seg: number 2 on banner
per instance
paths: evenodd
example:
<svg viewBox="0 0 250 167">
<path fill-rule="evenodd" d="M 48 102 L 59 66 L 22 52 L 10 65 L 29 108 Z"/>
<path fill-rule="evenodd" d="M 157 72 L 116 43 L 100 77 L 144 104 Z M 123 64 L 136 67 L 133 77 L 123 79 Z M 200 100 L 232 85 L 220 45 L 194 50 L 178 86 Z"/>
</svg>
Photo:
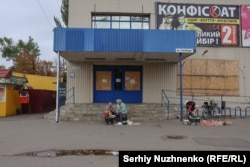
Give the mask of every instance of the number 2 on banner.
<svg viewBox="0 0 250 167">
<path fill-rule="evenodd" d="M 237 45 L 237 38 L 236 25 L 221 25 L 221 44 L 224 45 Z"/>
</svg>

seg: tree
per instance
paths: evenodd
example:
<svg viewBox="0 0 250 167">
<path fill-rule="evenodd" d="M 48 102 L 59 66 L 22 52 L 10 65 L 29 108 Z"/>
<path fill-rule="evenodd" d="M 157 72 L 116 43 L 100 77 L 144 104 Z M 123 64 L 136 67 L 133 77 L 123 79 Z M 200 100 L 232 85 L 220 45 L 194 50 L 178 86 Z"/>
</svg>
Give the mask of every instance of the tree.
<svg viewBox="0 0 250 167">
<path fill-rule="evenodd" d="M 62 0 L 61 11 L 60 9 L 61 13 L 61 18 L 64 24 L 64 26 L 62 24 L 59 19 L 60 18 L 58 18 L 54 16 L 54 19 L 56 26 L 60 28 L 65 26 L 66 27 L 68 27 L 68 14 L 69 4 L 69 0 Z M 60 64 L 61 64 L 60 67 L 61 74 L 59 75 L 63 76 L 64 80 L 65 82 L 66 80 L 66 75 L 67 77 L 66 70 L 66 64 L 64 58 Z"/>
<path fill-rule="evenodd" d="M 35 74 L 49 76 L 55 76 L 56 74 L 55 69 L 53 65 L 53 62 L 49 61 L 39 60 L 40 52 L 38 45 L 34 41 L 30 36 L 28 42 L 24 42 L 23 40 L 19 40 L 16 44 L 11 38 L 3 37 L 5 38 L 0 38 L 0 52 L 2 52 L 2 57 L 7 59 L 7 61 L 12 60 L 14 65 L 10 68 L 14 71 L 22 73 L 31 74 Z"/>
<path fill-rule="evenodd" d="M 21 73 L 30 74 L 36 74 L 36 70 L 37 58 L 38 60 L 37 56 L 32 56 L 27 53 L 28 52 L 24 52 L 22 53 L 18 56 L 14 58 L 13 63 L 14 61 L 14 71 Z"/>
<path fill-rule="evenodd" d="M 38 56 L 40 55 L 40 51 L 38 46 L 37 43 L 34 43 L 33 38 L 29 37 L 29 39 L 27 43 L 26 44 L 23 40 L 19 40 L 18 43 L 15 43 L 11 38 L 3 37 L 5 38 L 0 38 L 0 52 L 2 52 L 2 57 L 7 59 L 8 60 L 15 60 L 15 58 L 24 53 L 26 53 L 30 55 L 31 56 Z"/>
<path fill-rule="evenodd" d="M 61 18 L 64 24 L 64 26 L 62 24 L 59 18 L 58 18 L 54 16 L 54 20 L 57 27 L 65 27 L 63 26 L 68 27 L 68 12 L 69 4 L 69 0 L 62 0 L 61 11 L 60 9 L 61 13 Z"/>
<path fill-rule="evenodd" d="M 53 66 L 53 62 L 49 61 L 42 60 L 38 60 L 36 67 L 36 71 L 37 73 L 35 74 L 46 76 L 56 76 L 56 69 L 54 65 Z"/>
<path fill-rule="evenodd" d="M 60 72 L 60 77 L 63 78 L 64 82 L 68 81 L 67 80 L 67 61 L 66 63 L 65 59 L 60 59 L 60 70 L 59 68 Z M 58 61 L 57 59 L 54 59 L 54 63 L 57 67 Z"/>
<path fill-rule="evenodd" d="M 35 70 L 35 65 L 37 57 L 40 55 L 40 51 L 38 46 L 30 36 L 28 42 L 24 42 L 23 40 L 19 40 L 16 44 L 11 38 L 3 37 L 5 38 L 0 38 L 0 52 L 2 52 L 2 56 L 4 59 L 5 57 L 7 61 L 12 60 L 14 64 L 14 67 L 12 67 L 18 71 L 20 68 L 20 72 L 23 71 L 28 71 L 30 72 Z"/>
</svg>

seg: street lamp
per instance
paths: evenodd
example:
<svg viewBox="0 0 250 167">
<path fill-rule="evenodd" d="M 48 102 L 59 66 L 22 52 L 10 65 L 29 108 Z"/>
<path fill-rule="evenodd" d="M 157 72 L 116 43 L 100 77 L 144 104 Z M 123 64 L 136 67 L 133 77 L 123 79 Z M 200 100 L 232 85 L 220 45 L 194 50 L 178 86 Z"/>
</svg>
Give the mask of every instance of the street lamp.
<svg viewBox="0 0 250 167">
<path fill-rule="evenodd" d="M 209 50 L 205 50 L 202 54 L 203 57 L 208 51 Z"/>
</svg>

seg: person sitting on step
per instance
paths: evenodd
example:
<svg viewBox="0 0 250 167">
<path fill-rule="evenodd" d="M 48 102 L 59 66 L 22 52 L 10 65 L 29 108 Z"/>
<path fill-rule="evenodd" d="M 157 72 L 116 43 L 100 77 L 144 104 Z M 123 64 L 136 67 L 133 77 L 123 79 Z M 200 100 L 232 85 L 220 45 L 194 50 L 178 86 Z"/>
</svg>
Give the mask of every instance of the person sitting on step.
<svg viewBox="0 0 250 167">
<path fill-rule="evenodd" d="M 109 123 L 113 124 L 114 122 L 115 114 L 115 110 L 112 103 L 110 101 L 106 107 L 106 110 L 104 112 L 104 117 L 106 124 L 110 124 Z"/>
<path fill-rule="evenodd" d="M 117 102 L 116 109 L 116 114 L 118 122 L 128 121 L 127 120 L 127 109 L 125 103 L 123 103 L 121 99 L 117 99 L 116 102 Z"/>
</svg>

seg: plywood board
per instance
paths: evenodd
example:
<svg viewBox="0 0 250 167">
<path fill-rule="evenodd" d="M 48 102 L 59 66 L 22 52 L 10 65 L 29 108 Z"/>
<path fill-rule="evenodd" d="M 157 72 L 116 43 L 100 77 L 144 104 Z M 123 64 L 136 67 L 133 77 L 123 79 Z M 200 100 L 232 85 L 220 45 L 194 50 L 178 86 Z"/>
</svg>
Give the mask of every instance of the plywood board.
<svg viewBox="0 0 250 167">
<path fill-rule="evenodd" d="M 239 62 L 236 60 L 229 60 L 225 61 L 225 76 L 239 76 Z"/>
<path fill-rule="evenodd" d="M 225 95 L 232 96 L 238 96 L 239 95 L 239 91 L 237 90 L 224 90 L 224 94 L 222 95 L 224 95 L 227 96 Z"/>
<path fill-rule="evenodd" d="M 206 89 L 207 85 L 207 79 L 206 78 L 208 77 L 204 76 L 194 76 L 190 77 L 192 78 L 192 88 L 195 89 Z"/>
<path fill-rule="evenodd" d="M 207 75 L 214 76 L 224 76 L 225 74 L 225 60 L 207 60 Z"/>
<path fill-rule="evenodd" d="M 109 71 L 97 71 L 96 74 L 96 90 L 111 90 L 111 72 Z"/>
<path fill-rule="evenodd" d="M 203 89 L 205 90 L 199 89 L 201 90 L 187 89 L 183 89 L 182 92 L 183 96 L 194 96 L 192 95 L 197 96 L 206 96 L 206 91 L 208 90 Z M 177 89 L 176 95 L 180 95 L 179 89 Z"/>
<path fill-rule="evenodd" d="M 191 67 L 192 71 L 191 70 L 192 75 L 206 75 L 207 68 L 206 63 L 207 65 L 207 60 L 199 59 L 192 59 Z"/>
<path fill-rule="evenodd" d="M 197 96 L 206 96 L 206 94 L 207 90 L 205 89 L 193 89 L 192 91 L 192 95 Z"/>
<path fill-rule="evenodd" d="M 125 75 L 125 90 L 140 90 L 140 72 L 127 72 L 126 70 Z"/>
<path fill-rule="evenodd" d="M 182 95 L 185 96 L 192 96 L 192 90 L 190 89 L 182 89 Z M 178 88 L 176 92 L 176 95 L 180 95 L 180 89 Z"/>
<path fill-rule="evenodd" d="M 183 66 L 183 70 L 182 83 L 183 93 L 186 95 L 191 95 L 194 93 L 197 95 L 205 95 L 203 94 L 210 95 L 231 95 L 238 95 L 239 93 L 239 66 L 238 68 L 239 62 L 236 60 L 213 60 L 203 59 L 205 60 L 197 59 L 190 59 L 186 60 Z M 177 91 L 180 87 L 180 77 L 178 71 L 177 84 Z"/>
<path fill-rule="evenodd" d="M 207 77 L 207 89 L 214 89 L 218 90 L 216 89 L 220 90 L 224 89 L 224 77 Z"/>
<path fill-rule="evenodd" d="M 183 76 L 182 79 L 182 85 L 183 89 L 191 89 L 192 87 L 192 83 L 191 79 L 193 79 L 189 76 Z M 177 79 L 177 86 L 176 84 L 178 90 L 180 87 L 180 76 L 178 76 Z"/>
<path fill-rule="evenodd" d="M 207 96 L 219 96 L 224 95 L 224 90 L 222 89 L 209 89 L 211 90 L 207 90 Z"/>
<path fill-rule="evenodd" d="M 234 90 L 239 89 L 239 81 L 238 77 L 225 77 L 224 89 L 229 90 Z"/>
</svg>

